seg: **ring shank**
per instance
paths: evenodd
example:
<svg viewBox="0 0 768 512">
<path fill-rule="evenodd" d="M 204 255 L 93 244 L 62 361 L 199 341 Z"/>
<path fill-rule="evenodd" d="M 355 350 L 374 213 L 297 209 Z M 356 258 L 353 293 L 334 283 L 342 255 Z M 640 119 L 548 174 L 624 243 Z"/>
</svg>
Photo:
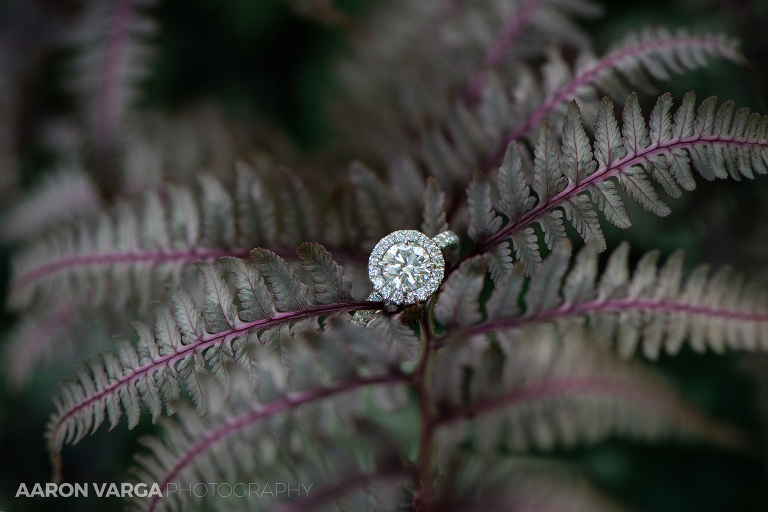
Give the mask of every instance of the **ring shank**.
<svg viewBox="0 0 768 512">
<path fill-rule="evenodd" d="M 457 246 L 459 242 L 459 237 L 452 231 L 448 230 L 440 233 L 432 239 L 438 246 L 442 250 Z"/>
</svg>

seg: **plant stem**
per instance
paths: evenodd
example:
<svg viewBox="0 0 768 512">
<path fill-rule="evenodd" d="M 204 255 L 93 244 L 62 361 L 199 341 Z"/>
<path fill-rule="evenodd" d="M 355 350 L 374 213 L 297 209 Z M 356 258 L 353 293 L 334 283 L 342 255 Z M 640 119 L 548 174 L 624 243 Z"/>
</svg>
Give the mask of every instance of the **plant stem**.
<svg viewBox="0 0 768 512">
<path fill-rule="evenodd" d="M 417 370 L 414 375 L 414 385 L 417 391 L 421 416 L 419 450 L 416 467 L 416 491 L 414 495 L 414 509 L 419 512 L 433 512 L 435 501 L 431 463 L 434 440 L 434 412 L 432 406 L 430 376 L 433 342 L 435 338 L 434 309 L 436 302 L 436 296 L 432 296 L 423 312 L 420 321 L 424 342 L 424 346 Z"/>
</svg>

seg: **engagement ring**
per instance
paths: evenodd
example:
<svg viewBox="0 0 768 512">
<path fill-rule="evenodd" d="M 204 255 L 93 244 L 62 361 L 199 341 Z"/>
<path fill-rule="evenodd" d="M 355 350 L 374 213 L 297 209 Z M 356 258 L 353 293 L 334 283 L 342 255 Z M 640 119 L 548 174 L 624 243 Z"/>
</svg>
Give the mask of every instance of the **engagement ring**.
<svg viewBox="0 0 768 512">
<path fill-rule="evenodd" d="M 458 246 L 458 236 L 451 231 L 445 231 L 432 238 L 416 230 L 398 230 L 381 239 L 376 245 L 369 259 L 369 277 L 373 285 L 374 291 L 366 300 L 373 301 L 383 301 L 385 309 L 392 312 L 399 306 L 426 300 L 439 286 L 443 279 L 445 270 L 445 262 L 442 250 Z M 364 325 L 376 311 L 357 311 L 352 320 L 354 325 Z"/>
</svg>

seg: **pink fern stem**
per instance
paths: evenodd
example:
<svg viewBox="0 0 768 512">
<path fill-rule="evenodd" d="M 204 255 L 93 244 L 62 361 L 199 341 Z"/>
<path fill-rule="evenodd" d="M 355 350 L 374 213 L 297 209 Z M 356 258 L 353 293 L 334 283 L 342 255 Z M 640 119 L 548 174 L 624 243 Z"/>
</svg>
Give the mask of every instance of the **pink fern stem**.
<svg viewBox="0 0 768 512">
<path fill-rule="evenodd" d="M 234 417 L 215 429 L 209 432 L 201 439 L 187 449 L 184 456 L 177 461 L 161 482 L 160 487 L 164 488 L 176 478 L 198 457 L 210 450 L 213 445 L 218 442 L 258 421 L 299 407 L 308 403 L 314 402 L 340 394 L 371 386 L 392 384 L 404 382 L 407 378 L 398 372 L 370 377 L 360 377 L 332 386 L 312 389 L 292 394 L 285 398 L 271 403 L 259 406 L 242 415 Z M 154 496 L 147 510 L 153 512 L 160 502 L 163 496 Z M 354 483 L 355 487 L 363 484 L 369 480 L 361 475 Z M 327 499 L 337 496 L 342 489 L 336 489 Z M 287 510 L 301 510 L 305 508 L 294 508 Z"/>
<path fill-rule="evenodd" d="M 49 275 L 82 267 L 103 267 L 115 265 L 146 263 L 153 265 L 158 265 L 166 263 L 188 263 L 202 260 L 211 261 L 226 256 L 245 258 L 250 254 L 251 248 L 211 248 L 191 247 L 186 249 L 176 250 L 89 253 L 79 254 L 59 258 L 41 264 L 23 273 L 13 280 L 10 286 L 11 293 L 16 293 Z M 331 249 L 334 256 L 351 261 L 367 262 L 369 255 L 360 251 L 340 249 Z M 284 259 L 296 258 L 295 252 L 284 249 L 271 249 Z"/>
<path fill-rule="evenodd" d="M 96 146 L 100 153 L 101 158 L 111 158 L 113 152 L 119 114 L 120 104 L 120 75 L 126 46 L 128 42 L 130 22 L 134 12 L 133 0 L 117 0 L 109 28 L 105 50 L 104 59 L 96 101 Z"/>
<path fill-rule="evenodd" d="M 232 341 L 250 331 L 265 329 L 297 320 L 340 312 L 361 310 L 373 307 L 381 308 L 383 305 L 370 302 L 351 302 L 346 303 L 318 306 L 312 306 L 300 311 L 279 313 L 273 317 L 252 322 L 243 323 L 235 328 L 215 334 L 209 334 L 192 343 L 178 347 L 176 351 L 158 357 L 148 364 L 138 367 L 92 395 L 86 397 L 59 416 L 52 430 L 51 439 L 58 443 L 60 429 L 65 426 L 77 413 L 90 406 L 107 396 L 116 393 L 120 389 L 134 384 L 137 380 L 146 375 L 150 375 L 166 366 L 173 365 L 182 359 L 196 352 L 203 351 L 218 344 Z"/>
<path fill-rule="evenodd" d="M 609 54 L 589 67 L 579 72 L 576 76 L 553 93 L 519 125 L 508 133 L 482 165 L 481 169 L 486 171 L 498 163 L 503 156 L 509 143 L 524 136 L 532 128 L 537 126 L 557 107 L 575 98 L 579 90 L 585 87 L 593 85 L 606 73 L 626 62 L 645 55 L 682 48 L 691 47 L 708 50 L 714 53 L 722 55 L 731 55 L 733 60 L 738 60 L 738 56 L 732 47 L 727 44 L 717 40 L 700 37 L 677 37 L 668 39 L 646 41 L 631 45 Z"/>
<path fill-rule="evenodd" d="M 74 269 L 80 267 L 95 267 L 125 264 L 148 263 L 155 265 L 166 263 L 181 263 L 202 260 L 211 260 L 226 256 L 246 257 L 251 249 L 241 248 L 228 249 L 191 247 L 187 249 L 166 251 L 145 251 L 81 254 L 55 259 L 33 268 L 17 277 L 11 284 L 11 293 L 16 292 L 51 274 Z"/>
<path fill-rule="evenodd" d="M 537 9 L 543 0 L 524 0 L 520 6 L 505 23 L 502 31 L 492 44 L 484 59 L 482 68 L 478 70 L 471 80 L 465 95 L 465 103 L 469 106 L 476 105 L 485 87 L 488 69 L 498 66 L 506 55 L 514 42 L 530 21 Z"/>
<path fill-rule="evenodd" d="M 624 170 L 640 164 L 657 155 L 663 154 L 676 149 L 690 149 L 697 145 L 708 145 L 750 147 L 757 147 L 768 151 L 768 142 L 760 142 L 743 137 L 737 138 L 730 138 L 718 135 L 703 136 L 695 135 L 684 138 L 676 138 L 660 144 L 655 143 L 637 152 L 628 154 L 624 157 L 606 166 L 602 164 L 593 174 L 577 183 L 570 181 L 565 189 L 550 199 L 540 202 L 532 209 L 515 221 L 506 226 L 477 247 L 473 254 L 486 252 L 521 229 L 536 221 L 539 216 L 561 205 L 568 200 L 584 192 L 590 185 L 601 182 L 616 175 Z"/>
<path fill-rule="evenodd" d="M 470 334 L 483 334 L 505 329 L 510 329 L 524 326 L 529 324 L 553 321 L 568 316 L 582 316 L 594 313 L 618 313 L 624 311 L 663 311 L 710 317 L 716 317 L 731 320 L 738 320 L 748 322 L 768 322 L 768 311 L 760 312 L 748 312 L 710 306 L 688 304 L 684 302 L 671 300 L 637 298 L 617 298 L 619 299 L 596 300 L 576 305 L 566 305 L 559 308 L 509 319 L 492 321 L 469 328 Z"/>
</svg>

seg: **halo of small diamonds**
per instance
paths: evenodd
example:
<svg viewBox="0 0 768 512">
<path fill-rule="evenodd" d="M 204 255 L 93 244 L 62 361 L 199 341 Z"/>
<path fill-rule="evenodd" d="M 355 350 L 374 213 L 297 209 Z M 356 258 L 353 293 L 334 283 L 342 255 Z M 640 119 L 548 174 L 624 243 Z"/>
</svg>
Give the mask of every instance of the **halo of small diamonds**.
<svg viewBox="0 0 768 512">
<path fill-rule="evenodd" d="M 413 303 L 424 300 L 438 288 L 444 276 L 445 264 L 441 250 L 437 243 L 421 232 L 414 230 L 398 230 L 381 239 L 375 247 L 369 259 L 369 276 L 374 288 L 384 299 L 400 305 Z"/>
</svg>

